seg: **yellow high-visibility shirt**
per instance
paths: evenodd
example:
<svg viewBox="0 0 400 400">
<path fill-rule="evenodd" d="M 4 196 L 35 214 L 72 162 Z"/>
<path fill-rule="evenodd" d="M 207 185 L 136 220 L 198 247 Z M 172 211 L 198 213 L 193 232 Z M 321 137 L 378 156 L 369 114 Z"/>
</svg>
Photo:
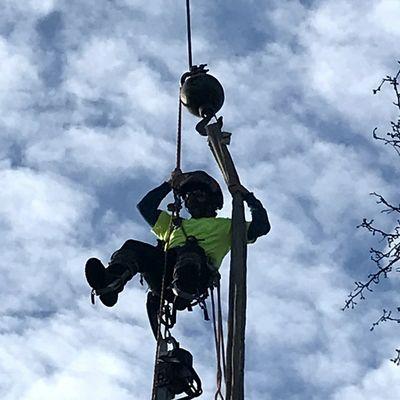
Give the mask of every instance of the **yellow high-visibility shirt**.
<svg viewBox="0 0 400 400">
<path fill-rule="evenodd" d="M 208 258 L 216 268 L 219 268 L 225 255 L 230 251 L 231 245 L 231 218 L 210 217 L 205 218 L 197 218 L 183 219 L 182 224 L 187 236 L 193 236 L 198 240 L 198 244 L 203 248 Z M 161 240 L 167 242 L 171 216 L 168 212 L 162 211 L 155 224 L 152 228 L 152 232 Z M 166 249 L 170 249 L 179 246 L 184 245 L 186 241 L 186 237 L 181 227 L 177 228 L 175 227 L 172 232 Z M 250 223 L 247 223 L 247 229 L 248 227 Z"/>
</svg>

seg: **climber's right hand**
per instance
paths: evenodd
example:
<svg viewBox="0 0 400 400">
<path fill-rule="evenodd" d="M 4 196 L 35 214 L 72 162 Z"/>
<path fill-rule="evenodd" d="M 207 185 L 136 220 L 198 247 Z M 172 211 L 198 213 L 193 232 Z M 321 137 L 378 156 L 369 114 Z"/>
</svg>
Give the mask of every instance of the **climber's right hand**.
<svg viewBox="0 0 400 400">
<path fill-rule="evenodd" d="M 179 169 L 174 169 L 176 170 L 172 171 L 170 180 L 168 181 L 171 187 L 171 188 L 178 189 L 179 189 L 181 182 L 185 179 L 186 175 Z"/>
</svg>

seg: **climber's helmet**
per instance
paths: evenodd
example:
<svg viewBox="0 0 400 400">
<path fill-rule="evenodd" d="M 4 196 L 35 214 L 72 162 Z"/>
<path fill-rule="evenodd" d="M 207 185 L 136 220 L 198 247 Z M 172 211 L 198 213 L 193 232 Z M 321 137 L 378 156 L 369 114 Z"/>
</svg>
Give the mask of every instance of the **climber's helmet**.
<svg viewBox="0 0 400 400">
<path fill-rule="evenodd" d="M 211 212 L 215 213 L 217 209 L 222 209 L 223 205 L 223 196 L 222 191 L 217 181 L 209 175 L 203 171 L 194 171 L 187 174 L 187 176 L 180 183 L 178 191 L 184 200 L 185 206 L 192 215 L 193 216 L 203 216 L 199 214 L 208 214 Z"/>
</svg>

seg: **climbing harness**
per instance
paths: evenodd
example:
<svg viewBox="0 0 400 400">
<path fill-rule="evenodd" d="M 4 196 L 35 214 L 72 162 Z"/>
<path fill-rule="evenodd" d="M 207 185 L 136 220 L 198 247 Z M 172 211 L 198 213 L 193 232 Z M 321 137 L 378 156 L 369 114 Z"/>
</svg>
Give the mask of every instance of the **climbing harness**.
<svg viewBox="0 0 400 400">
<path fill-rule="evenodd" d="M 190 301 L 195 299 L 199 294 L 199 290 L 205 289 L 208 280 L 206 274 L 207 262 L 207 258 L 203 249 L 199 245 L 197 239 L 193 236 L 188 236 L 184 245 L 176 248 L 177 255 L 173 273 L 172 286 L 172 290 L 175 295 Z"/>
<path fill-rule="evenodd" d="M 176 310 L 188 309 L 190 312 L 194 306 L 199 305 L 203 312 L 205 321 L 209 321 L 207 306 L 205 301 L 208 296 L 209 289 L 220 280 L 220 274 L 212 263 L 208 260 L 204 250 L 199 244 L 196 237 L 187 235 L 182 223 L 179 224 L 186 239 L 185 245 L 176 248 L 177 253 L 177 257 L 174 268 L 171 288 L 175 298 L 173 302 L 173 312 L 176 316 Z"/>
</svg>

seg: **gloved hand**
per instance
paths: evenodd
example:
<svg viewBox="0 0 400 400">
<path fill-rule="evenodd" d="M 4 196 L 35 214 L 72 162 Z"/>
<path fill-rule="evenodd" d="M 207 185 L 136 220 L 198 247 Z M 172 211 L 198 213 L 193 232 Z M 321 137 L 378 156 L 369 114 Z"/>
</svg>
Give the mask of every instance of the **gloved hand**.
<svg viewBox="0 0 400 400">
<path fill-rule="evenodd" d="M 180 186 L 187 176 L 187 174 L 183 173 L 182 172 L 180 169 L 174 169 L 176 170 L 172 171 L 170 180 L 168 182 L 172 188 L 177 189 L 179 189 Z"/>
</svg>

